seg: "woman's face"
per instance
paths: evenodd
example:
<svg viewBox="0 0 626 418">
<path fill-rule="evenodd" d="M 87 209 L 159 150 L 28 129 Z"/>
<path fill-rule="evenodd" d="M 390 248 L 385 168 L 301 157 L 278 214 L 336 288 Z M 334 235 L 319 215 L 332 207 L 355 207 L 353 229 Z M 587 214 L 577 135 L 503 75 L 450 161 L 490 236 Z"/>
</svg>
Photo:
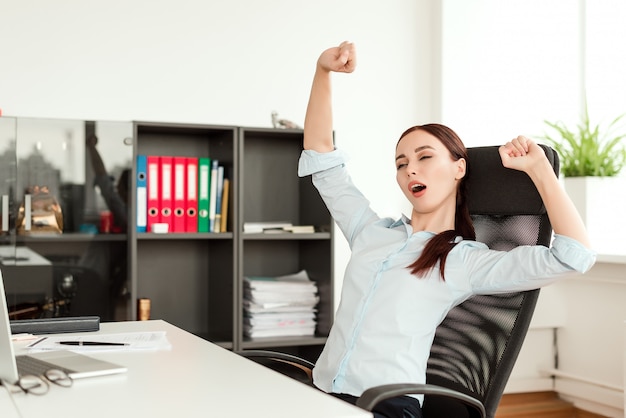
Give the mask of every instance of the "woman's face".
<svg viewBox="0 0 626 418">
<path fill-rule="evenodd" d="M 397 182 L 417 214 L 431 214 L 443 207 L 453 211 L 456 209 L 456 193 L 460 179 L 464 177 L 466 169 L 465 159 L 453 160 L 448 150 L 438 138 L 423 130 L 417 130 L 411 132 L 401 139 L 397 145 L 396 152 Z"/>
</svg>

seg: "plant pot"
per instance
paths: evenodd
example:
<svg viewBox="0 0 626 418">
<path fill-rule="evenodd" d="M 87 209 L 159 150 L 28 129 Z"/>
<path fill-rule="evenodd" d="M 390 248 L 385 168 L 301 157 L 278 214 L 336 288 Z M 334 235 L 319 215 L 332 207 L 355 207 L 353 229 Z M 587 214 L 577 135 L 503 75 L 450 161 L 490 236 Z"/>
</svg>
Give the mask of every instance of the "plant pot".
<svg viewBox="0 0 626 418">
<path fill-rule="evenodd" d="M 577 208 L 587 228 L 593 248 L 600 254 L 626 254 L 626 214 L 626 177 L 567 177 L 563 180 L 566 191 Z"/>
</svg>

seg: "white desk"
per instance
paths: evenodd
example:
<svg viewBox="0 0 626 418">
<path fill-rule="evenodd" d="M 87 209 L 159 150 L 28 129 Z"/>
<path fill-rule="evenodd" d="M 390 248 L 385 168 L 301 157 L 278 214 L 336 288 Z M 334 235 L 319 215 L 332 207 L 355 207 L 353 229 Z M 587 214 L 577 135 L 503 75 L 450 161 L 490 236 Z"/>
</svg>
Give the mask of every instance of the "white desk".
<svg viewBox="0 0 626 418">
<path fill-rule="evenodd" d="M 4 388 L 0 386 L 0 415 L 4 418 L 20 418 L 18 412 L 15 408 L 9 396 Z"/>
<path fill-rule="evenodd" d="M 275 372 L 162 321 L 102 323 L 100 333 L 115 333 L 165 330 L 173 349 L 160 351 L 92 353 L 88 355 L 128 366 L 128 372 L 124 374 L 76 380 L 71 388 L 61 388 L 51 384 L 50 392 L 43 396 L 14 394 L 16 405 L 22 417 L 104 417 L 108 418 L 129 417 L 171 417 L 178 418 L 195 416 L 212 417 L 299 417 L 303 418 L 352 417 L 357 418 L 372 417 L 369 413 Z M 0 388 L 0 414 L 3 418 L 17 415 L 3 388 Z M 24 353 L 24 343 L 16 343 L 16 354 Z"/>
</svg>

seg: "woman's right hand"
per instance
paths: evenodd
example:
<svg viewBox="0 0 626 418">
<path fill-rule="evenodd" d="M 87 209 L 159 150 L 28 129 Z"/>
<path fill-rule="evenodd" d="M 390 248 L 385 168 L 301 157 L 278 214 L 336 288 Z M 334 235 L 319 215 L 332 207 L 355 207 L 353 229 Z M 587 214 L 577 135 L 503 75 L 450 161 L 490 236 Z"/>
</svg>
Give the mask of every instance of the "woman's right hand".
<svg viewBox="0 0 626 418">
<path fill-rule="evenodd" d="M 350 42 L 344 41 L 337 47 L 333 47 L 326 50 L 321 54 L 318 60 L 318 67 L 323 70 L 330 72 L 340 72 L 349 73 L 353 72 L 356 67 L 356 52 L 355 45 Z"/>
<path fill-rule="evenodd" d="M 334 150 L 332 106 L 331 99 L 331 72 L 351 73 L 356 68 L 356 53 L 354 44 L 347 42 L 342 42 L 339 46 L 330 48 L 321 53 L 318 59 L 304 122 L 304 139 L 303 143 L 304 149 L 320 152 L 329 152 Z"/>
</svg>

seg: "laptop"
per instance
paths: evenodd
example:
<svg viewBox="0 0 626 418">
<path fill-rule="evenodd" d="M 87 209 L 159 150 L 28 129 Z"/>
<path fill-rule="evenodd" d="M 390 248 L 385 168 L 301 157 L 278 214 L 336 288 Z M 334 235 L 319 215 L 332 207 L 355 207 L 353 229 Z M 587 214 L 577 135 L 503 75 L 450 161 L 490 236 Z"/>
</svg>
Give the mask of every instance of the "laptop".
<svg viewBox="0 0 626 418">
<path fill-rule="evenodd" d="M 1 271 L 0 272 L 0 379 L 13 383 L 17 382 L 20 376 L 27 374 L 41 375 L 51 369 L 59 369 L 64 371 L 73 379 L 123 373 L 127 371 L 126 367 L 67 350 L 61 350 L 33 353 L 26 355 L 15 356 L 13 347 L 7 303 Z"/>
</svg>

